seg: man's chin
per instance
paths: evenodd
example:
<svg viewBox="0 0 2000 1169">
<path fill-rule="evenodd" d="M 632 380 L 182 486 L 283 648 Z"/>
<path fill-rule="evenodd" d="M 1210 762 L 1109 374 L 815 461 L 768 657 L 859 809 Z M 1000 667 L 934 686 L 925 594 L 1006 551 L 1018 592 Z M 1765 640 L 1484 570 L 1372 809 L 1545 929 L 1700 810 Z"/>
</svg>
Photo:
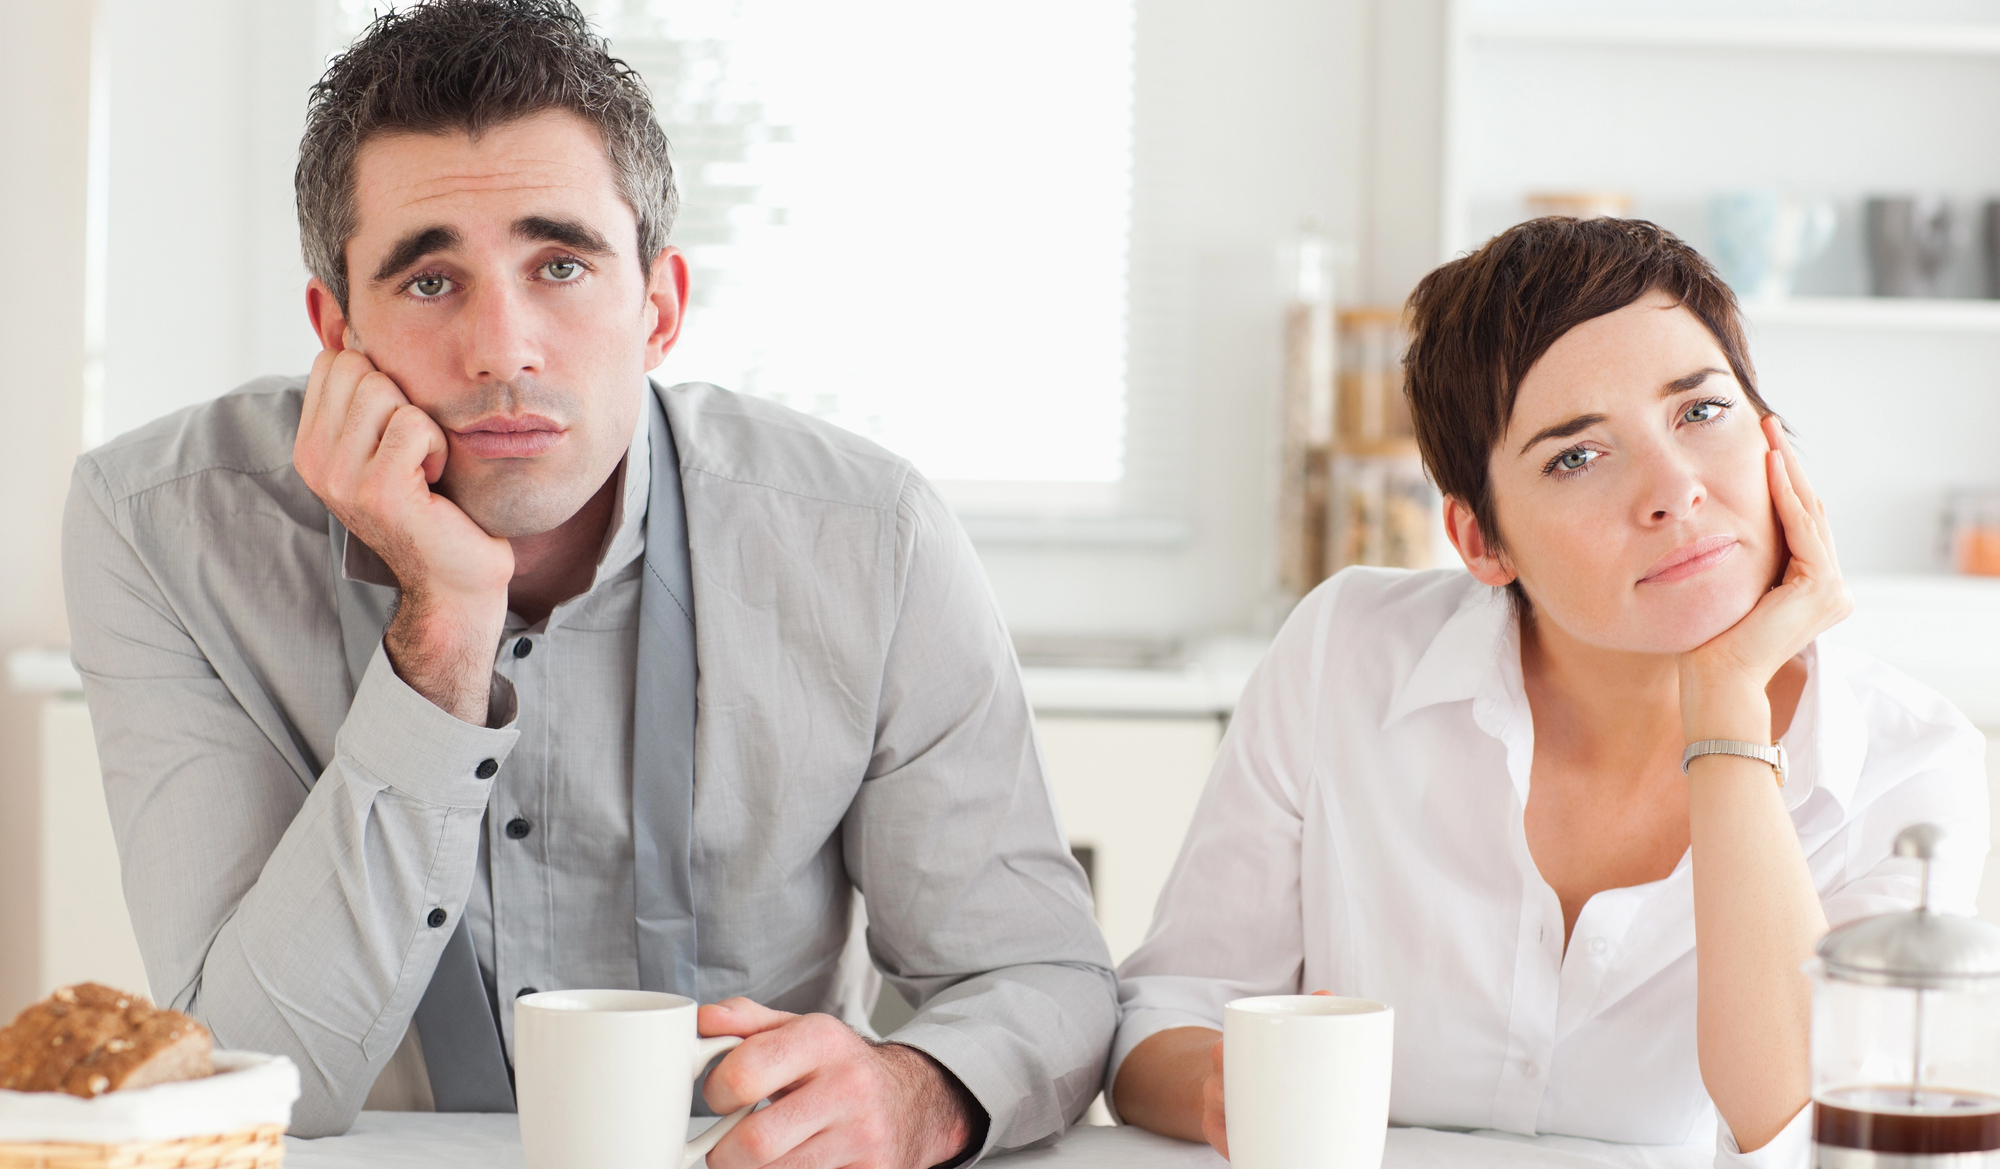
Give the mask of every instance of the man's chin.
<svg viewBox="0 0 2000 1169">
<path fill-rule="evenodd" d="M 459 486 L 439 492 L 452 500 L 484 531 L 495 538 L 517 539 L 542 535 L 554 530 L 575 515 L 590 498 L 591 492 L 578 493 L 535 483 L 515 482 L 503 484 L 483 484 L 475 487 Z"/>
</svg>

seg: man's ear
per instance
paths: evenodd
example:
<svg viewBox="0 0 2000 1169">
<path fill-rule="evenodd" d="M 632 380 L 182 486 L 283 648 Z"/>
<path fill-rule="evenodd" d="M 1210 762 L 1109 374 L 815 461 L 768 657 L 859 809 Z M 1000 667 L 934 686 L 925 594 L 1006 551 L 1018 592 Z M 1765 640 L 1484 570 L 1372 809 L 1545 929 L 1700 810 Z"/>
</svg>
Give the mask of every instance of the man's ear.
<svg viewBox="0 0 2000 1169">
<path fill-rule="evenodd" d="M 306 291 L 307 309 L 310 323 L 324 349 L 338 352 L 348 347 L 345 340 L 348 328 L 345 314 L 331 290 L 317 278 L 311 278 L 308 283 Z"/>
<path fill-rule="evenodd" d="M 667 246 L 655 257 L 649 273 L 644 311 L 648 328 L 646 340 L 645 368 L 650 371 L 661 362 L 676 342 L 684 317 L 690 278 L 685 256 L 677 247 Z"/>
<path fill-rule="evenodd" d="M 1443 503 L 1444 521 L 1449 539 L 1472 576 L 1481 583 L 1495 587 L 1503 587 L 1513 582 L 1516 576 L 1502 550 L 1490 546 L 1472 509 L 1455 496 L 1447 496 Z"/>
</svg>

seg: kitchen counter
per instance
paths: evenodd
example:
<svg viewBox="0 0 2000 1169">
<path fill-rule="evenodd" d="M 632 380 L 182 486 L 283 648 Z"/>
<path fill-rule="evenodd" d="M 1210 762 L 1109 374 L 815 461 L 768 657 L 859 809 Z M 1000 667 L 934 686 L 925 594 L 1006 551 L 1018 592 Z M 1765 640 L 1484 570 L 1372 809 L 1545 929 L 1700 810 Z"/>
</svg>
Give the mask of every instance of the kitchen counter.
<svg viewBox="0 0 2000 1169">
<path fill-rule="evenodd" d="M 515 1116 L 508 1114 L 367 1113 L 363 1113 L 348 1135 L 308 1141 L 286 1138 L 286 1169 L 525 1169 Z M 1382 1169 L 1705 1169 L 1714 1162 L 1708 1148 L 1617 1145 L 1565 1137 L 1526 1137 L 1491 1132 L 1459 1133 L 1409 1128 L 1390 1129 Z M 1209 1148 L 1156 1135 L 1134 1128 L 1079 1125 L 1053 1146 L 990 1159 L 981 1164 L 1020 1169 L 1224 1169 L 1229 1164 Z M 700 1119 L 690 1126 L 698 1132 L 713 1120 Z"/>
</svg>

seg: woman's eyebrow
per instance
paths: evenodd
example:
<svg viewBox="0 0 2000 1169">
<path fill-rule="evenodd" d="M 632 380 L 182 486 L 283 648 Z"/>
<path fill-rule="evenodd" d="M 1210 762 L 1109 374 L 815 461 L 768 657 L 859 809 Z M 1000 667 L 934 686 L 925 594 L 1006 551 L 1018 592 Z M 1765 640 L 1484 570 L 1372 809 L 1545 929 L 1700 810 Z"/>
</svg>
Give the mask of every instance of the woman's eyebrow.
<svg viewBox="0 0 2000 1169">
<path fill-rule="evenodd" d="M 1576 416 L 1564 422 L 1540 430 L 1521 447 L 1519 453 L 1523 455 L 1537 444 L 1550 439 L 1569 437 L 1607 420 L 1608 415 L 1592 413 Z"/>
<path fill-rule="evenodd" d="M 1718 376 L 1727 377 L 1732 376 L 1729 371 L 1713 367 L 1706 367 L 1667 383 L 1662 387 L 1661 395 L 1665 397 L 1699 388 L 1710 376 Z"/>
</svg>

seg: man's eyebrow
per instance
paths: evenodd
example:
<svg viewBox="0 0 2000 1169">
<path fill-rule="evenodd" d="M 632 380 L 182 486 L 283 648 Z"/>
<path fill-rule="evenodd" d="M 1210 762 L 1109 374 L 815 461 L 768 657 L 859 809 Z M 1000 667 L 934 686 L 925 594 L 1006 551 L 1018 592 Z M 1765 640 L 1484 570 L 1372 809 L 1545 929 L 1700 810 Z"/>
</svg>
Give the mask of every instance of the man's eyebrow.
<svg viewBox="0 0 2000 1169">
<path fill-rule="evenodd" d="M 513 231 L 516 237 L 527 241 L 557 243 L 578 252 L 601 256 L 615 255 L 614 250 L 601 234 L 579 221 L 535 216 L 528 216 L 515 221 Z"/>
<path fill-rule="evenodd" d="M 373 275 L 372 282 L 379 285 L 387 281 L 423 257 L 432 253 L 451 250 L 461 245 L 461 237 L 453 228 L 446 226 L 432 226 L 409 233 L 399 240 Z"/>
<path fill-rule="evenodd" d="M 1667 397 L 1699 388 L 1710 376 L 1733 377 L 1729 370 L 1712 367 L 1706 367 L 1665 384 L 1661 390 L 1662 397 Z"/>
<path fill-rule="evenodd" d="M 1584 414 L 1573 417 L 1562 423 L 1545 428 L 1539 431 L 1520 448 L 1519 454 L 1524 454 L 1536 445 L 1546 440 L 1569 437 L 1607 420 L 1607 416 L 1603 414 Z"/>
</svg>

